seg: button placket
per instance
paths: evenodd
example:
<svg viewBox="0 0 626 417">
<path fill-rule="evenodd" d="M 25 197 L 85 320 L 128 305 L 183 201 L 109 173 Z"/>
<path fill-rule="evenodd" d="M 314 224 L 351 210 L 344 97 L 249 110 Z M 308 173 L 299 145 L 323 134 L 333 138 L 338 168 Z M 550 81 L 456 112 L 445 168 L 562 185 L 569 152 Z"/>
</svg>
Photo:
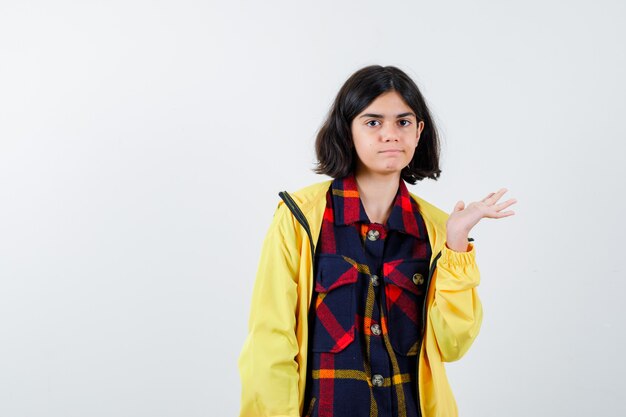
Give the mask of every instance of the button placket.
<svg viewBox="0 0 626 417">
<path fill-rule="evenodd" d="M 370 354 L 372 360 L 370 369 L 385 373 L 390 371 L 388 361 L 384 360 L 386 349 L 382 335 L 382 327 L 380 323 L 381 317 L 381 292 L 384 287 L 384 282 L 383 277 L 379 270 L 382 264 L 387 237 L 386 229 L 382 225 L 375 223 L 370 223 L 364 237 L 363 248 L 371 270 L 369 277 L 371 285 L 370 290 L 374 292 L 373 310 L 369 327 L 367 330 L 370 335 L 371 350 Z M 371 383 L 372 387 L 385 387 L 385 377 L 379 373 L 371 373 Z"/>
<path fill-rule="evenodd" d="M 385 244 L 385 233 L 384 228 L 375 223 L 371 223 L 367 225 L 368 229 L 366 233 L 365 233 L 364 250 L 371 259 L 373 261 L 379 262 L 383 255 L 383 251 Z"/>
</svg>

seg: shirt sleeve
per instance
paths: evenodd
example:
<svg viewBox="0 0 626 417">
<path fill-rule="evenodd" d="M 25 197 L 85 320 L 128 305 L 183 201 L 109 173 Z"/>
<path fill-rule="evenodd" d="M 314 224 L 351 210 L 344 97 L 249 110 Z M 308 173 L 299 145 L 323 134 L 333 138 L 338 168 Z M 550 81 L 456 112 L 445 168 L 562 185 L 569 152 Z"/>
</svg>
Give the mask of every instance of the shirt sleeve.
<svg viewBox="0 0 626 417">
<path fill-rule="evenodd" d="M 272 223 L 263 243 L 252 296 L 249 320 L 249 331 L 238 361 L 241 384 L 241 402 L 240 417 L 267 416 L 278 417 L 299 416 L 298 365 L 295 359 L 299 349 L 295 333 L 296 326 L 297 278 L 300 256 L 297 248 L 293 217 L 284 203 L 277 208 Z"/>
<path fill-rule="evenodd" d="M 449 362 L 459 360 L 469 349 L 480 330 L 483 315 L 482 306 L 476 289 L 480 280 L 480 275 L 475 258 L 475 248 L 473 243 L 468 243 L 468 252 L 457 252 L 449 248 L 444 244 L 440 258 L 437 262 L 433 278 L 435 287 L 434 300 L 430 310 L 429 319 L 434 331 L 443 362 Z"/>
</svg>

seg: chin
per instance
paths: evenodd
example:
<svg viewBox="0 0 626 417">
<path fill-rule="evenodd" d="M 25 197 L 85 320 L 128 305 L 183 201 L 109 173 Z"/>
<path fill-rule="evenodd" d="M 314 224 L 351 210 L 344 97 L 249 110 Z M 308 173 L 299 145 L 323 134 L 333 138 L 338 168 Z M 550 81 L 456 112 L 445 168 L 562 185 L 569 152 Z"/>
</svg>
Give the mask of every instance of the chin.
<svg viewBox="0 0 626 417">
<path fill-rule="evenodd" d="M 396 174 L 400 174 L 403 168 L 404 167 L 394 167 L 392 168 L 386 168 L 378 171 L 378 173 L 383 175 Z"/>
</svg>

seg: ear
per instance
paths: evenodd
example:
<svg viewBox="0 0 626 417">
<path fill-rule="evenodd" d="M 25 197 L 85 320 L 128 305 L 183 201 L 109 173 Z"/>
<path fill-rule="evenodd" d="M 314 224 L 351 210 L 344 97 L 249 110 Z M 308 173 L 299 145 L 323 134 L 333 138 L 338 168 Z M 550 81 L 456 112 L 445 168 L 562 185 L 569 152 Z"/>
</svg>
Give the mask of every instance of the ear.
<svg viewBox="0 0 626 417">
<path fill-rule="evenodd" d="M 420 121 L 418 124 L 417 134 L 416 139 L 416 147 L 418 146 L 422 131 L 423 131 L 424 127 L 424 121 Z"/>
</svg>

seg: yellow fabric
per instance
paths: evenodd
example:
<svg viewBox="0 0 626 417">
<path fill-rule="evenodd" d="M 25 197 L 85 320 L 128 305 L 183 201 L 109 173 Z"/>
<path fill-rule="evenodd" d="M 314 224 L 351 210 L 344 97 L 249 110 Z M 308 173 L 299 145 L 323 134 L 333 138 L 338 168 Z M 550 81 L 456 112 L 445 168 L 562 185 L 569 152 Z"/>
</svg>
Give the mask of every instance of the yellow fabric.
<svg viewBox="0 0 626 417">
<path fill-rule="evenodd" d="M 313 291 L 313 263 L 308 235 L 281 199 L 278 204 L 263 244 L 254 285 L 249 322 L 249 332 L 239 357 L 238 363 L 242 387 L 240 417 L 296 417 L 302 416 L 307 364 L 308 338 L 308 311 Z M 443 362 L 451 362 L 460 359 L 471 346 L 479 331 L 482 320 L 482 306 L 476 290 L 481 278 L 476 264 L 474 244 L 468 243 L 468 252 L 455 252 L 445 245 L 447 213 L 410 192 L 417 203 L 427 229 L 432 251 L 431 266 L 437 254 L 441 252 L 427 294 L 427 322 L 419 358 L 418 371 L 419 395 L 423 417 L 456 417 L 458 413 L 456 403 L 448 382 Z M 332 179 L 310 185 L 290 194 L 303 212 L 309 224 L 314 244 L 317 244 L 326 202 L 325 196 Z"/>
</svg>

